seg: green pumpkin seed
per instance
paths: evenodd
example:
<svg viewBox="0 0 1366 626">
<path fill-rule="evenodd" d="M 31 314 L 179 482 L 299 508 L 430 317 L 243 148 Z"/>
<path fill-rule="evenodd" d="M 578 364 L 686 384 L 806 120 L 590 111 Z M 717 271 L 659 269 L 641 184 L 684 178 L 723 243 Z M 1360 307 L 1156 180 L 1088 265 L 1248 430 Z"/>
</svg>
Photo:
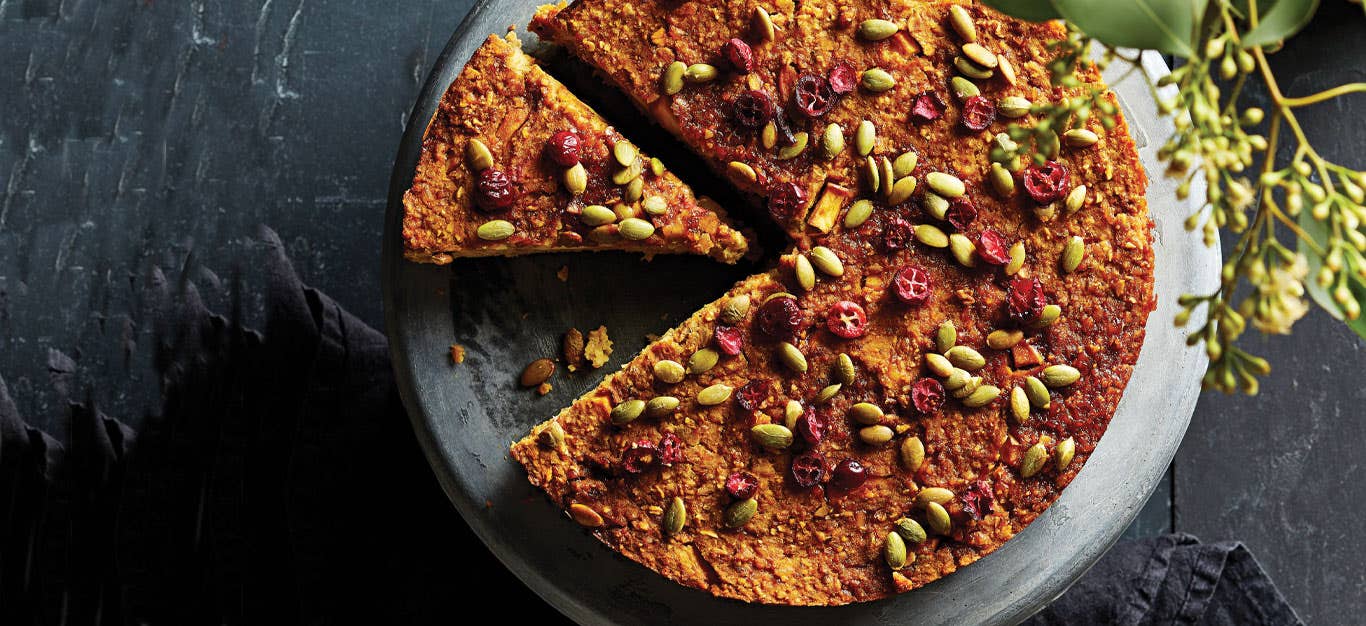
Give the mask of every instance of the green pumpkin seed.
<svg viewBox="0 0 1366 626">
<path fill-rule="evenodd" d="M 618 139 L 613 146 L 613 155 L 615 159 L 621 166 L 626 167 L 634 164 L 639 155 L 638 150 L 633 144 L 623 139 Z"/>
<path fill-rule="evenodd" d="M 872 19 L 861 22 L 857 30 L 859 36 L 863 39 L 870 41 L 880 41 L 888 38 L 896 34 L 899 29 L 897 24 L 888 20 L 878 19 Z"/>
<path fill-rule="evenodd" d="M 971 268 L 976 266 L 976 247 L 974 243 L 964 235 L 960 233 L 954 233 L 949 236 L 949 247 L 952 254 L 957 261 L 965 267 Z"/>
<path fill-rule="evenodd" d="M 997 386 L 984 384 L 979 386 L 972 393 L 962 400 L 965 407 L 972 408 L 980 408 L 989 404 L 999 398 L 1001 391 Z"/>
<path fill-rule="evenodd" d="M 881 93 L 889 90 L 895 87 L 896 82 L 894 77 L 888 72 L 880 68 L 871 68 L 863 72 L 861 78 L 861 84 L 865 90 L 875 93 Z"/>
<path fill-rule="evenodd" d="M 765 297 L 763 301 L 763 305 L 770 301 L 779 298 L 790 298 L 796 300 L 796 296 L 790 293 L 786 292 L 775 292 Z"/>
<path fill-rule="evenodd" d="M 1065 198 L 1064 204 L 1067 214 L 1074 213 L 1082 208 L 1085 202 L 1088 189 L 1086 185 L 1078 185 Z"/>
<path fill-rule="evenodd" d="M 650 158 L 649 164 L 651 173 L 656 177 L 662 177 L 666 171 L 663 162 L 657 158 Z"/>
<path fill-rule="evenodd" d="M 989 50 L 984 46 L 975 42 L 970 42 L 961 45 L 961 51 L 966 58 L 979 67 L 987 69 L 995 69 L 998 65 L 997 55 Z"/>
<path fill-rule="evenodd" d="M 955 325 L 950 321 L 946 320 L 937 327 L 935 336 L 936 348 L 939 353 L 946 353 L 956 345 L 957 334 Z"/>
<path fill-rule="evenodd" d="M 915 177 L 911 176 L 905 176 L 895 181 L 890 193 L 887 198 L 887 203 L 894 206 L 905 202 L 909 200 L 917 185 L 917 181 Z"/>
<path fill-rule="evenodd" d="M 791 145 L 780 148 L 776 158 L 779 160 L 790 160 L 795 158 L 804 152 L 807 146 L 809 138 L 807 132 L 799 132 L 794 135 L 795 142 Z"/>
<path fill-rule="evenodd" d="M 653 365 L 653 373 L 655 378 L 664 383 L 669 384 L 676 384 L 682 381 L 686 376 L 686 371 L 682 364 L 675 361 L 666 359 L 658 361 Z"/>
<path fill-rule="evenodd" d="M 646 407 L 646 403 L 638 399 L 631 399 L 618 404 L 610 411 L 610 419 L 614 425 L 621 426 L 629 423 L 640 417 L 643 413 Z"/>
<path fill-rule="evenodd" d="M 580 503 L 573 503 L 569 508 L 568 512 L 572 519 L 582 526 L 590 528 L 595 528 L 603 526 L 605 522 L 601 515 L 592 508 Z"/>
<path fill-rule="evenodd" d="M 804 409 L 800 402 L 795 400 L 790 400 L 786 403 L 784 411 L 785 425 L 791 430 L 795 429 L 798 420 L 804 413 Z"/>
<path fill-rule="evenodd" d="M 762 7 L 756 7 L 754 12 L 753 23 L 754 29 L 761 41 L 774 41 L 776 38 L 776 27 L 767 11 Z"/>
<path fill-rule="evenodd" d="M 826 275 L 837 278 L 843 276 L 844 272 L 844 268 L 842 263 L 834 251 L 824 246 L 816 246 L 811 250 L 810 255 L 811 262 L 815 269 Z"/>
<path fill-rule="evenodd" d="M 661 196 L 651 196 L 646 198 L 642 203 L 642 207 L 647 214 L 657 216 L 668 214 L 668 202 Z"/>
<path fill-rule="evenodd" d="M 647 239 L 653 235 L 655 231 L 655 227 L 651 222 L 638 218 L 628 218 L 621 221 L 619 225 L 619 230 L 622 237 L 634 241 L 641 241 Z"/>
<path fill-rule="evenodd" d="M 775 122 L 768 122 L 761 132 L 761 145 L 767 150 L 771 150 L 776 146 L 777 140 L 777 131 Z"/>
<path fill-rule="evenodd" d="M 666 534 L 671 535 L 676 534 L 682 530 L 686 524 L 687 518 L 686 507 L 681 497 L 675 496 L 670 502 L 666 508 L 662 523 L 662 527 Z"/>
<path fill-rule="evenodd" d="M 778 347 L 777 354 L 778 360 L 789 369 L 799 373 L 803 373 L 807 371 L 807 361 L 804 354 L 794 345 L 788 342 L 781 342 Z"/>
<path fill-rule="evenodd" d="M 1012 414 L 1017 422 L 1021 423 L 1025 422 L 1029 419 L 1031 410 L 1028 396 L 1024 388 L 1018 386 L 1012 389 L 1010 396 L 1010 405 Z"/>
<path fill-rule="evenodd" d="M 718 69 L 711 65 L 704 63 L 696 63 L 687 67 L 683 74 L 683 79 L 688 82 L 697 84 L 710 82 L 716 78 L 718 74 Z"/>
<path fill-rule="evenodd" d="M 719 360 L 719 355 L 715 350 L 708 348 L 701 348 L 689 358 L 688 367 L 689 373 L 695 375 L 707 372 L 715 366 Z"/>
<path fill-rule="evenodd" d="M 966 57 L 960 56 L 955 58 L 954 64 L 959 72 L 970 78 L 980 80 L 985 80 L 990 78 L 995 75 L 992 69 L 983 67 L 978 65 Z"/>
<path fill-rule="evenodd" d="M 942 535 L 946 535 L 950 533 L 952 529 L 951 519 L 946 509 L 940 504 L 936 502 L 929 502 L 926 507 L 926 520 L 932 531 Z"/>
<path fill-rule="evenodd" d="M 986 340 L 988 347 L 997 350 L 1007 350 L 1013 347 L 1023 339 L 1023 332 L 1018 330 L 1011 330 L 999 329 L 990 333 Z"/>
<path fill-rule="evenodd" d="M 576 163 L 575 165 L 564 172 L 563 181 L 566 190 L 575 196 L 583 194 L 586 189 L 587 183 L 587 176 L 586 171 L 582 163 Z"/>
<path fill-rule="evenodd" d="M 1058 320 L 1062 312 L 1061 307 L 1056 304 L 1049 304 L 1044 307 L 1038 319 L 1034 322 L 1034 326 L 1041 327 L 1047 327 Z"/>
<path fill-rule="evenodd" d="M 833 159 L 844 151 L 845 147 L 845 140 L 842 127 L 836 123 L 832 123 L 826 126 L 822 136 L 822 156 L 827 159 Z"/>
<path fill-rule="evenodd" d="M 1072 129 L 1065 132 L 1063 137 L 1068 147 L 1075 148 L 1087 148 L 1096 144 L 1099 138 L 1096 133 L 1087 129 Z"/>
<path fill-rule="evenodd" d="M 923 244 L 935 248 L 944 248 L 949 246 L 949 236 L 936 226 L 929 224 L 920 224 L 915 227 L 915 235 L 917 240 Z"/>
<path fill-rule="evenodd" d="M 663 92 L 667 95 L 671 96 L 680 92 L 684 85 L 684 75 L 687 69 L 687 65 L 680 61 L 674 61 L 666 67 L 661 80 Z"/>
<path fill-rule="evenodd" d="M 958 5 L 952 5 L 949 10 L 950 12 L 950 25 L 960 38 L 966 42 L 975 42 L 977 39 L 974 22 L 963 7 Z"/>
<path fill-rule="evenodd" d="M 875 425 L 881 422 L 885 415 L 882 409 L 874 404 L 866 402 L 861 402 L 851 406 L 848 412 L 848 416 L 856 422 L 863 425 Z"/>
<path fill-rule="evenodd" d="M 623 201 L 628 204 L 632 204 L 640 200 L 643 194 L 644 178 L 638 177 L 629 182 L 626 187 L 626 190 L 623 196 Z"/>
<path fill-rule="evenodd" d="M 1012 173 L 999 163 L 992 163 L 989 176 L 990 182 L 997 194 L 1003 197 L 1010 197 L 1015 192 L 1015 181 Z"/>
<path fill-rule="evenodd" d="M 917 471 L 923 463 L 925 456 L 925 449 L 922 441 L 917 437 L 909 437 L 903 441 L 900 447 L 900 460 L 907 469 L 913 472 Z"/>
<path fill-rule="evenodd" d="M 1013 276 L 1021 270 L 1025 261 L 1026 251 L 1025 246 L 1023 242 L 1015 242 L 1009 250 L 1009 260 L 1004 269 L 1006 276 Z"/>
<path fill-rule="evenodd" d="M 955 398 L 960 400 L 969 397 L 979 389 L 983 382 L 983 378 L 979 376 L 970 376 L 962 387 L 954 391 L 951 395 Z"/>
<path fill-rule="evenodd" d="M 915 505 L 921 507 L 927 507 L 929 503 L 946 504 L 952 501 L 954 497 L 954 493 L 949 489 L 941 487 L 925 487 L 920 490 L 915 499 Z"/>
<path fill-rule="evenodd" d="M 852 203 L 846 213 L 843 224 L 846 229 L 853 229 L 857 228 L 867 221 L 871 217 L 873 210 L 873 206 L 872 202 L 866 199 L 860 199 Z"/>
<path fill-rule="evenodd" d="M 865 157 L 869 155 L 874 148 L 876 140 L 876 127 L 871 121 L 862 120 L 857 128 L 855 136 L 855 148 L 858 155 Z"/>
<path fill-rule="evenodd" d="M 835 374 L 835 379 L 843 385 L 850 385 L 854 382 L 856 375 L 856 370 L 852 359 L 848 354 L 840 353 L 837 357 L 834 370 Z"/>
<path fill-rule="evenodd" d="M 953 372 L 954 367 L 950 361 L 944 355 L 933 353 L 925 353 L 925 360 L 927 368 L 936 375 L 940 377 L 947 377 Z"/>
<path fill-rule="evenodd" d="M 923 543 L 927 538 L 927 534 L 921 525 L 913 519 L 907 518 L 900 518 L 894 523 L 896 528 L 895 532 L 901 536 L 903 540 L 909 543 L 916 544 Z"/>
<path fill-rule="evenodd" d="M 951 90 L 955 97 L 960 101 L 965 101 L 970 98 L 981 95 L 980 89 L 968 79 L 958 76 L 951 78 L 950 84 Z"/>
<path fill-rule="evenodd" d="M 1039 472 L 1043 467 L 1048 455 L 1047 451 L 1043 443 L 1039 442 L 1030 447 L 1024 454 L 1020 469 L 1021 476 L 1024 478 L 1030 478 Z"/>
<path fill-rule="evenodd" d="M 585 225 L 592 226 L 599 226 L 614 223 L 617 217 L 615 212 L 605 206 L 599 205 L 588 205 L 581 210 L 579 218 Z"/>
<path fill-rule="evenodd" d="M 799 287 L 806 291 L 814 289 L 816 282 L 815 272 L 809 259 L 805 255 L 799 254 L 795 257 L 794 266 L 794 274 Z"/>
<path fill-rule="evenodd" d="M 872 156 L 867 156 L 863 165 L 863 172 L 869 186 L 870 192 L 875 194 L 881 189 L 881 175 L 880 168 L 876 159 Z"/>
<path fill-rule="evenodd" d="M 1074 457 L 1075 451 L 1075 441 L 1073 437 L 1068 437 L 1059 443 L 1056 447 L 1054 452 L 1055 456 L 1055 464 L 1058 471 L 1062 472 L 1069 466 Z"/>
<path fill-rule="evenodd" d="M 591 240 L 600 243 L 607 243 L 614 242 L 617 238 L 619 234 L 619 228 L 614 224 L 609 224 L 596 227 L 591 230 L 588 235 Z"/>
<path fill-rule="evenodd" d="M 680 406 L 681 402 L 678 398 L 671 396 L 659 396 L 652 399 L 646 403 L 645 414 L 648 417 L 654 419 L 662 418 L 670 415 Z"/>
<path fill-rule="evenodd" d="M 936 219 L 940 220 L 944 220 L 950 205 L 948 200 L 934 193 L 926 192 L 922 197 L 922 203 L 927 212 Z M 948 242 L 945 238 L 945 246 Z"/>
<path fill-rule="evenodd" d="M 834 383 L 823 388 L 814 398 L 814 402 L 818 404 L 822 404 L 830 400 L 839 393 L 842 388 L 841 383 Z"/>
<path fill-rule="evenodd" d="M 890 198 L 895 183 L 895 179 L 891 159 L 884 157 L 878 162 L 879 172 L 879 176 L 881 183 L 881 190 L 884 198 Z"/>
<path fill-rule="evenodd" d="M 905 177 L 911 174 L 918 163 L 918 154 L 913 151 L 907 151 L 897 157 L 893 163 L 893 176 L 898 179 Z"/>
<path fill-rule="evenodd" d="M 756 182 L 758 178 L 757 172 L 749 165 L 739 161 L 733 161 L 728 164 L 728 169 L 731 174 L 745 181 L 752 183 Z"/>
<path fill-rule="evenodd" d="M 966 194 L 966 188 L 964 182 L 960 179 L 947 173 L 939 172 L 932 172 L 925 176 L 927 184 L 931 190 L 941 197 L 951 200 L 961 197 Z"/>
<path fill-rule="evenodd" d="M 733 389 L 729 386 L 721 383 L 717 383 L 703 389 L 697 394 L 697 403 L 703 406 L 714 406 L 724 403 L 730 396 Z"/>
<path fill-rule="evenodd" d="M 1024 379 L 1024 389 L 1031 405 L 1036 408 L 1047 410 L 1051 405 L 1051 395 L 1046 385 L 1036 377 L 1030 376 Z"/>
<path fill-rule="evenodd" d="M 630 165 L 619 170 L 613 174 L 612 179 L 613 183 L 619 186 L 623 186 L 628 184 L 640 176 L 643 170 L 643 163 L 638 160 L 632 162 Z"/>
<path fill-rule="evenodd" d="M 1080 373 L 1077 369 L 1063 364 L 1047 366 L 1040 374 L 1039 378 L 1044 385 L 1051 388 L 1056 388 L 1069 386 L 1077 382 L 1080 377 Z"/>
<path fill-rule="evenodd" d="M 756 443 L 767 449 L 776 450 L 784 449 L 790 446 L 794 439 L 792 431 L 781 424 L 758 424 L 751 429 L 751 435 Z"/>
<path fill-rule="evenodd" d="M 961 389 L 968 384 L 972 377 L 967 371 L 957 368 L 953 368 L 942 384 L 948 392 L 955 392 Z"/>
<path fill-rule="evenodd" d="M 1085 247 L 1084 240 L 1079 236 L 1072 236 L 1065 246 L 1061 257 L 1062 269 L 1064 273 L 1071 273 L 1076 271 L 1080 265 L 1085 255 Z"/>
<path fill-rule="evenodd" d="M 889 532 L 884 540 L 883 553 L 884 559 L 890 568 L 894 570 L 900 570 L 906 566 L 908 557 L 907 552 L 907 548 L 901 535 L 896 532 Z"/>
<path fill-rule="evenodd" d="M 1017 84 L 1018 80 L 1015 69 L 1007 57 L 1002 54 L 996 54 L 997 68 L 1005 82 L 1009 85 L 1013 86 Z"/>
<path fill-rule="evenodd" d="M 883 425 L 875 425 L 871 426 L 867 426 L 859 430 L 859 438 L 866 444 L 874 446 L 880 446 L 885 444 L 893 438 L 894 434 L 891 428 Z"/>
<path fill-rule="evenodd" d="M 467 163 L 470 168 L 475 171 L 480 171 L 492 167 L 494 163 L 493 157 L 491 152 L 487 145 L 477 138 L 472 138 L 467 142 L 465 153 Z"/>
<path fill-rule="evenodd" d="M 1029 114 L 1032 106 L 1032 102 L 1025 98 L 1018 96 L 1008 96 L 1003 98 L 998 102 L 997 109 L 999 113 L 1008 118 L 1013 119 L 1017 119 L 1025 116 Z"/>
<path fill-rule="evenodd" d="M 757 512 L 757 501 L 754 497 L 749 499 L 738 501 L 728 506 L 723 515 L 723 524 L 728 528 L 733 529 L 737 529 L 747 524 L 754 516 Z"/>
<path fill-rule="evenodd" d="M 739 324 L 747 318 L 751 305 L 751 300 L 748 295 L 742 294 L 727 299 L 721 310 L 719 317 L 722 323 L 730 326 L 734 326 Z"/>
<path fill-rule="evenodd" d="M 476 233 L 479 238 L 486 241 L 499 241 L 509 238 L 515 231 L 515 226 L 510 222 L 503 220 L 492 220 L 481 225 L 477 228 Z"/>
<path fill-rule="evenodd" d="M 539 444 L 546 448 L 554 450 L 564 450 L 565 446 L 565 433 L 563 429 L 557 421 L 552 421 L 549 425 L 544 428 L 538 433 L 537 440 Z"/>
</svg>

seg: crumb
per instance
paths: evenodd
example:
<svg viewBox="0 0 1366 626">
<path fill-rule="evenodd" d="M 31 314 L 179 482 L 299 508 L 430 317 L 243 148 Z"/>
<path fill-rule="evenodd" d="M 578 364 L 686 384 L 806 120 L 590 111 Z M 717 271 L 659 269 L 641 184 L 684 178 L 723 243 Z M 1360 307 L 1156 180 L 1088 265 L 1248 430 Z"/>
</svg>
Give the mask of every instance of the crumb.
<svg viewBox="0 0 1366 626">
<path fill-rule="evenodd" d="M 605 325 L 589 332 L 584 353 L 593 368 L 599 368 L 606 364 L 612 354 L 612 342 L 609 337 Z"/>
<path fill-rule="evenodd" d="M 557 278 L 562 282 L 567 282 L 569 275 L 569 269 L 567 265 L 560 268 L 556 274 Z"/>
<path fill-rule="evenodd" d="M 546 395 L 552 391 L 553 387 L 547 382 L 542 382 L 538 387 L 536 391 L 541 396 Z"/>
<path fill-rule="evenodd" d="M 464 346 L 457 344 L 452 344 L 450 347 L 450 357 L 453 364 L 460 364 L 464 362 L 466 352 Z"/>
<path fill-rule="evenodd" d="M 565 334 L 562 345 L 562 354 L 568 371 L 573 372 L 584 366 L 585 362 L 584 355 L 585 348 L 584 335 L 576 328 L 570 328 Z"/>
<path fill-rule="evenodd" d="M 653 343 L 658 342 L 661 336 L 653 333 L 648 333 L 644 336 L 648 342 Z"/>
</svg>

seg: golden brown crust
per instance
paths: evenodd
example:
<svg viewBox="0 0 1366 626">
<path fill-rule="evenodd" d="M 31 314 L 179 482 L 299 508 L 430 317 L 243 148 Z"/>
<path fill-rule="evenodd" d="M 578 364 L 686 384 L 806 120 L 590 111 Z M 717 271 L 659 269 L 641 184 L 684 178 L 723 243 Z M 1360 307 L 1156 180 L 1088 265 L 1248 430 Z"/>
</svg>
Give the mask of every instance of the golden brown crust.
<svg viewBox="0 0 1366 626">
<path fill-rule="evenodd" d="M 423 149 L 412 186 L 405 196 L 403 234 L 407 259 L 422 262 L 448 263 L 453 257 L 492 256 L 568 250 L 629 250 L 645 252 L 705 254 L 731 264 L 746 254 L 749 242 L 716 204 L 698 198 L 670 172 L 652 173 L 648 156 L 641 155 L 643 192 L 639 201 L 623 202 L 626 187 L 610 180 L 619 167 L 612 156 L 612 146 L 626 139 L 521 51 L 513 35 L 507 39 L 491 35 L 448 89 L 424 137 Z M 483 142 L 493 155 L 494 167 L 510 175 L 518 190 L 518 199 L 508 212 L 484 211 L 475 200 L 475 174 L 466 159 L 466 146 L 472 138 Z M 581 138 L 587 188 L 581 195 L 570 195 L 563 182 L 565 169 L 543 157 L 543 150 L 553 133 L 571 129 Z M 648 239 L 632 241 L 622 237 L 611 224 L 595 231 L 576 216 L 588 203 L 614 208 L 621 219 L 630 215 L 651 222 L 655 231 Z M 506 220 L 516 228 L 508 238 L 492 242 L 480 238 L 476 230 L 490 220 Z M 650 215 L 642 206 L 651 197 L 665 200 L 662 210 Z"/>
</svg>

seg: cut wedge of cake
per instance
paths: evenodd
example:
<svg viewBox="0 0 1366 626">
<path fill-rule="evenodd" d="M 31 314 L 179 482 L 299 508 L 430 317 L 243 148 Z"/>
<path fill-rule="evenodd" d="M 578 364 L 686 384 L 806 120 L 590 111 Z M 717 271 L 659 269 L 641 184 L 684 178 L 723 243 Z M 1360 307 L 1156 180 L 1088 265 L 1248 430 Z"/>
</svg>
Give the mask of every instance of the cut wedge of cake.
<svg viewBox="0 0 1366 626">
<path fill-rule="evenodd" d="M 696 195 L 658 161 L 644 154 L 524 53 L 511 33 L 506 39 L 490 35 L 446 92 L 426 133 L 413 184 L 404 197 L 403 237 L 408 260 L 445 264 L 457 257 L 492 256 L 576 250 L 626 250 L 647 253 L 678 253 L 706 255 L 731 264 L 748 252 L 748 240 L 715 203 Z"/>
</svg>

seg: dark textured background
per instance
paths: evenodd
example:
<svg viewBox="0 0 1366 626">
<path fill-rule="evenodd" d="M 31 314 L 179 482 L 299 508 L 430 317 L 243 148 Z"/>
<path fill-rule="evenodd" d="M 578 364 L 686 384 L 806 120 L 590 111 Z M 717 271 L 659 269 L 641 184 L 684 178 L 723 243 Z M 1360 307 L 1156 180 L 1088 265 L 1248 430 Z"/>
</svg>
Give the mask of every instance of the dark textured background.
<svg viewBox="0 0 1366 626">
<path fill-rule="evenodd" d="M 321 0 L 168 1 L 138 0 L 0 0 L 0 375 L 27 421 L 68 445 L 72 399 L 85 399 L 133 424 L 160 404 L 145 287 L 155 268 L 196 283 L 210 307 L 230 307 L 228 286 L 239 274 L 249 279 L 256 224 L 274 226 L 301 277 L 373 326 L 381 327 L 378 245 L 389 170 L 409 107 L 435 55 L 473 2 Z M 1250 336 L 1249 347 L 1268 356 L 1277 370 L 1257 398 L 1204 397 L 1168 481 L 1156 494 L 1130 534 L 1185 531 L 1209 540 L 1244 539 L 1307 623 L 1354 623 L 1366 597 L 1364 514 L 1366 486 L 1354 477 L 1366 440 L 1363 342 L 1316 310 L 1287 339 Z M 1346 81 L 1366 80 L 1366 23 L 1359 8 L 1338 0 L 1324 0 L 1325 7 L 1306 33 L 1273 58 L 1287 93 L 1299 95 Z M 1366 95 L 1307 110 L 1302 118 L 1321 153 L 1366 169 Z M 250 293 L 240 309 L 248 324 L 264 319 L 261 301 Z"/>
</svg>

